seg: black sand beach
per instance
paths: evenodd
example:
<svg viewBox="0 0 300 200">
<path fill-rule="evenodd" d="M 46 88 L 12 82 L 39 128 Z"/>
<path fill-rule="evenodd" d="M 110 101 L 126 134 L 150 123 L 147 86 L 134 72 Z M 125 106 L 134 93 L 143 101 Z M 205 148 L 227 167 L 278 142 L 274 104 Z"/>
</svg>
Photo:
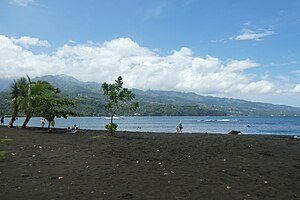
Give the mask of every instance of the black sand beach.
<svg viewBox="0 0 300 200">
<path fill-rule="evenodd" d="M 235 135 L 201 134 L 184 134 L 180 135 L 170 134 L 136 133 L 118 132 L 115 137 L 107 137 L 108 134 L 102 131 L 85 131 L 79 134 L 67 134 L 56 128 L 53 133 L 48 133 L 46 129 L 33 128 L 25 129 L 0 127 L 0 151 L 7 151 L 6 156 L 0 160 L 0 200 L 17 199 L 173 199 L 286 199 L 300 199 L 300 141 L 290 136 Z M 92 136 L 101 136 L 96 138 Z"/>
</svg>

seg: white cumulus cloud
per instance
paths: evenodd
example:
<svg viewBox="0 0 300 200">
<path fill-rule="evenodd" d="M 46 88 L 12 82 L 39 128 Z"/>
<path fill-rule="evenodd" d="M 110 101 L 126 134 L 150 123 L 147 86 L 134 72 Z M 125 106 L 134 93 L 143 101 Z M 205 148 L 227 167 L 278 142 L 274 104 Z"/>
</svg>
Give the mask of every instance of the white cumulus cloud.
<svg viewBox="0 0 300 200">
<path fill-rule="evenodd" d="M 31 46 L 43 46 L 47 47 L 50 46 L 49 42 L 46 40 L 39 40 L 41 39 L 26 36 L 22 36 L 24 37 L 16 38 L 12 37 L 11 40 L 14 43 L 22 46 L 26 48 L 29 48 Z"/>
<path fill-rule="evenodd" d="M 13 77 L 24 76 L 26 73 L 31 74 L 32 77 L 36 76 L 41 75 L 47 74 L 46 70 L 51 74 L 57 70 L 61 70 L 55 67 L 62 63 L 56 58 L 52 56 L 45 54 L 35 54 L 29 50 L 25 49 L 18 45 L 13 42 L 12 39 L 2 35 L 0 35 L 0 61 L 1 77 Z"/>
<path fill-rule="evenodd" d="M 148 48 L 141 46 L 129 38 L 119 38 L 99 44 L 95 43 L 75 44 L 66 44 L 60 47 L 56 51 L 49 53 L 34 53 L 27 48 L 24 48 L 24 44 L 29 45 L 34 45 L 47 46 L 49 43 L 37 38 L 17 39 L 0 35 L 0 61 L 1 77 L 19 77 L 27 74 L 32 77 L 50 74 L 54 75 L 61 74 L 69 75 L 84 81 L 109 82 L 113 82 L 118 75 L 123 76 L 125 86 L 130 88 L 162 90 L 169 90 L 195 92 L 201 94 L 224 96 L 242 96 L 245 94 L 250 94 L 255 95 L 273 93 L 277 91 L 278 87 L 273 83 L 267 80 L 259 79 L 254 80 L 253 74 L 247 74 L 245 70 L 252 68 L 259 67 L 259 64 L 250 59 L 239 60 L 231 59 L 227 61 L 223 61 L 216 57 L 208 56 L 200 57 L 193 54 L 192 50 L 186 47 L 173 51 L 168 55 L 163 56 Z"/>
<path fill-rule="evenodd" d="M 296 85 L 291 91 L 291 92 L 296 93 L 300 93 L 300 84 Z"/>
<path fill-rule="evenodd" d="M 241 71 L 241 72 L 249 68 L 258 67 L 259 65 L 251 60 L 249 59 L 245 59 L 247 60 L 234 60 L 230 61 L 227 65 L 226 71 L 235 72 Z"/>
</svg>

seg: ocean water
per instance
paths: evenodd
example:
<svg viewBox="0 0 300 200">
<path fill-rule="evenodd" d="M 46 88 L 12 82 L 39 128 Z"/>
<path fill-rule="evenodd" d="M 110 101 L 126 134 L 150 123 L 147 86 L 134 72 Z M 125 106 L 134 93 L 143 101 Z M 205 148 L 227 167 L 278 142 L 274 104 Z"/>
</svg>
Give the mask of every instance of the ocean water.
<svg viewBox="0 0 300 200">
<path fill-rule="evenodd" d="M 300 116 L 265 116 L 263 117 L 247 116 L 176 116 L 134 116 L 130 117 L 120 117 L 114 121 L 119 125 L 118 130 L 125 131 L 154 132 L 175 133 L 177 124 L 182 120 L 184 133 L 221 133 L 225 134 L 233 130 L 237 130 L 242 132 L 245 134 L 261 134 L 284 135 L 300 135 Z M 64 128 L 69 126 L 78 125 L 83 129 L 89 129 L 104 130 L 105 125 L 110 121 L 104 117 L 70 117 L 67 119 L 60 118 L 55 120 L 55 127 Z M 28 125 L 29 126 L 40 126 L 41 117 L 33 117 Z M 20 117 L 16 122 L 16 125 L 21 125 L 25 118 Z M 6 125 L 10 119 L 5 119 L 5 123 Z"/>
</svg>

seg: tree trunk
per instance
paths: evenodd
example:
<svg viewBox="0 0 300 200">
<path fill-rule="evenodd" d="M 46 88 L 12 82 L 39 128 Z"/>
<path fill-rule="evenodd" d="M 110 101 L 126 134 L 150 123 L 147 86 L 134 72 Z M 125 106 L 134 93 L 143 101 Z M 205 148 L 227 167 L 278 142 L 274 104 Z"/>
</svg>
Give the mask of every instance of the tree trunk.
<svg viewBox="0 0 300 200">
<path fill-rule="evenodd" d="M 30 120 L 31 118 L 31 116 L 29 115 L 27 115 L 23 123 L 22 128 L 26 128 L 26 126 Z"/>
<path fill-rule="evenodd" d="M 112 125 L 113 121 L 113 115 L 111 115 L 110 122 Z"/>
<path fill-rule="evenodd" d="M 112 126 L 113 122 L 114 113 L 111 113 L 111 120 L 110 118 L 111 122 L 110 122 Z M 113 136 L 114 134 L 114 132 L 112 128 L 110 131 L 110 135 Z"/>
<path fill-rule="evenodd" d="M 13 128 L 14 122 L 16 121 L 17 115 L 13 115 L 10 121 L 8 126 L 9 128 Z"/>
</svg>

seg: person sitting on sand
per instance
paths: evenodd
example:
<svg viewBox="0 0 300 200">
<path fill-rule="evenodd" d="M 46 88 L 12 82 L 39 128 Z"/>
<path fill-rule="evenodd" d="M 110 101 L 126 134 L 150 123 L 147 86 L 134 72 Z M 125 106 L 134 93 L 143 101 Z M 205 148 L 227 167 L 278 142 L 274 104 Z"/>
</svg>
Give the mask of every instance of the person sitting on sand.
<svg viewBox="0 0 300 200">
<path fill-rule="evenodd" d="M 78 127 L 81 127 L 75 124 L 73 128 L 75 130 L 79 130 L 80 128 Z"/>
<path fill-rule="evenodd" d="M 80 126 L 79 126 L 75 124 L 74 125 L 72 128 L 68 127 L 67 129 L 67 133 L 76 133 L 80 131 Z"/>
<path fill-rule="evenodd" d="M 71 129 L 72 131 L 76 130 L 76 126 L 77 126 L 75 123 L 74 125 Z"/>
<path fill-rule="evenodd" d="M 76 133 L 77 132 L 76 127 L 76 125 L 75 125 L 71 127 L 69 126 L 68 125 L 67 129 L 66 133 Z"/>
</svg>

